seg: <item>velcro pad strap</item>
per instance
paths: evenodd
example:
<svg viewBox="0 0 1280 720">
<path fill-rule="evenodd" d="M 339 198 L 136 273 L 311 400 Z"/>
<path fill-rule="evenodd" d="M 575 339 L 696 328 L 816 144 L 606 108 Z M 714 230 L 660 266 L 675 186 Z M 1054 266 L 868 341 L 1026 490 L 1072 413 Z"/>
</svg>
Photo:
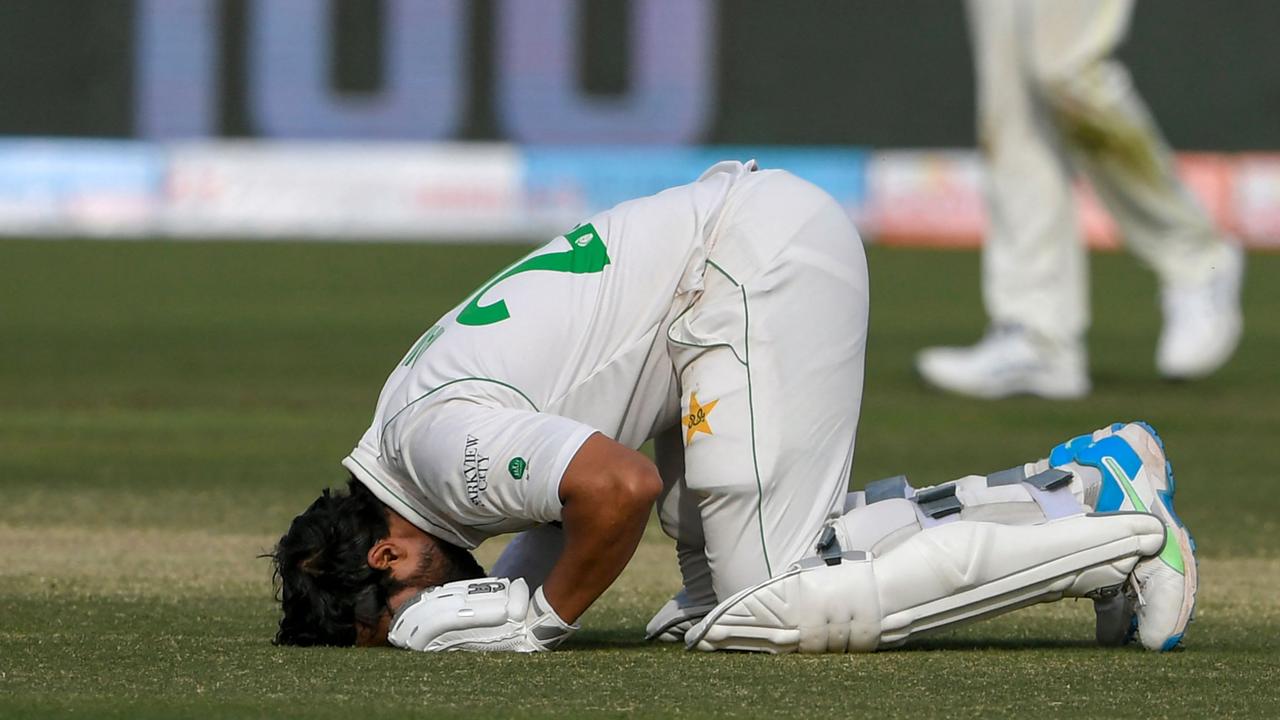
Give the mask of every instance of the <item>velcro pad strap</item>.
<svg viewBox="0 0 1280 720">
<path fill-rule="evenodd" d="M 826 525 L 823 529 L 816 547 L 816 551 L 819 557 L 828 565 L 832 565 L 839 564 L 842 551 L 834 526 Z"/>
<path fill-rule="evenodd" d="M 1052 491 L 1069 485 L 1073 476 L 1072 472 L 1056 468 L 1050 468 L 1028 478 L 1024 481 L 1042 491 Z"/>
<path fill-rule="evenodd" d="M 988 487 L 994 487 L 1018 484 L 1026 480 L 1026 474 L 1023 465 L 1013 467 L 992 473 L 987 476 L 986 483 Z"/>
<path fill-rule="evenodd" d="M 910 487 L 906 475 L 899 475 L 881 479 L 868 484 L 864 490 L 865 501 L 867 505 L 885 500 L 908 497 Z"/>
<path fill-rule="evenodd" d="M 922 512 L 934 519 L 938 519 L 953 514 L 961 512 L 963 505 L 956 495 L 956 486 L 953 482 L 916 492 L 914 500 Z"/>
</svg>

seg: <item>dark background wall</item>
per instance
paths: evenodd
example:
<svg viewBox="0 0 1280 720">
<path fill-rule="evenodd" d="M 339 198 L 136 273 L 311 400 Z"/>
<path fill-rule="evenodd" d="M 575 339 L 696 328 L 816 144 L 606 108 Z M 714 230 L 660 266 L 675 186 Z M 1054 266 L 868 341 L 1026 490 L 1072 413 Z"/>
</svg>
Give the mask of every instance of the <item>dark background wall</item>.
<svg viewBox="0 0 1280 720">
<path fill-rule="evenodd" d="M 787 144 L 831 143 L 880 146 L 972 146 L 972 80 L 963 2 L 937 0 L 848 0 L 840 2 L 785 2 L 781 0 L 720 0 L 716 5 L 716 103 L 700 139 L 705 142 Z M 1121 54 L 1174 146 L 1186 149 L 1280 149 L 1280 8 L 1275 0 L 1229 0 L 1215 4 L 1188 0 L 1148 0 L 1139 3 L 1131 35 Z M 134 88 L 136 8 L 132 0 L 7 0 L 0 11 L 0 135 L 136 136 Z M 331 81 L 336 92 L 375 91 L 381 81 L 381 41 L 386 6 L 378 0 L 334 0 Z M 627 91 L 628 0 L 593 0 L 581 6 L 579 83 L 585 91 L 603 96 Z M 502 139 L 494 95 L 494 26 L 500 6 L 490 0 L 466 2 L 468 78 L 464 119 L 454 139 Z M 247 0 L 221 0 L 218 4 L 220 66 L 216 135 L 256 136 L 245 102 Z"/>
</svg>

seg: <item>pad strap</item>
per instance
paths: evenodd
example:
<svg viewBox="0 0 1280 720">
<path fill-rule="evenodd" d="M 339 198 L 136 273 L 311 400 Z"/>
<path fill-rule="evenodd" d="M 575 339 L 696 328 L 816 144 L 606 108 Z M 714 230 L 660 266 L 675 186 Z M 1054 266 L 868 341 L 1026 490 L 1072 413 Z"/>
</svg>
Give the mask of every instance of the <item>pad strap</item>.
<svg viewBox="0 0 1280 720">
<path fill-rule="evenodd" d="M 922 490 L 916 492 L 914 499 L 922 512 L 932 519 L 939 520 L 950 515 L 959 514 L 964 506 L 956 496 L 956 486 L 954 482 L 945 484 Z"/>
<path fill-rule="evenodd" d="M 986 487 L 997 488 L 1015 485 L 1023 485 L 1031 499 L 1037 503 L 1048 521 L 1077 514 L 1088 510 L 1078 501 L 1070 490 L 1073 473 L 1059 468 L 1049 468 L 1028 477 L 1024 466 L 1020 465 L 992 473 L 986 477 Z"/>
<path fill-rule="evenodd" d="M 817 540 L 816 555 L 829 560 L 839 555 L 841 550 L 866 550 L 880 554 L 918 531 L 962 520 L 984 521 L 1016 525 L 1035 524 L 1087 513 L 1090 508 L 1082 504 L 1075 493 L 1074 476 L 1070 470 L 1027 464 L 998 471 L 986 476 L 972 475 L 933 487 L 913 489 L 904 475 L 874 481 L 863 491 L 855 493 L 851 509 L 832 519 Z"/>
<path fill-rule="evenodd" d="M 899 475 L 882 479 L 868 484 L 864 489 L 865 503 L 870 504 L 896 498 L 908 498 L 913 491 L 905 475 Z"/>
</svg>

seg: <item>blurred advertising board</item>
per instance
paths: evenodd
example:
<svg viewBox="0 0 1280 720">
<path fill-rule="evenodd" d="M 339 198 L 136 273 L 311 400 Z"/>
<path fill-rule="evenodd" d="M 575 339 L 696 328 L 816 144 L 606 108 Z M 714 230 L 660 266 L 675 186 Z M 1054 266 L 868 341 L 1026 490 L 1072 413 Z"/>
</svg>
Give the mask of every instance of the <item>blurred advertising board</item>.
<svg viewBox="0 0 1280 720">
<path fill-rule="evenodd" d="M 865 154 L 855 149 L 739 147 L 519 147 L 507 144 L 262 141 L 180 142 L 164 145 L 125 141 L 105 143 L 23 141 L 0 145 L 0 234 L 136 235 L 187 238 L 392 239 L 460 242 L 499 239 L 529 240 L 549 236 L 622 201 L 695 180 L 711 165 L 723 159 L 756 160 L 764 167 L 783 167 L 825 188 L 856 216 L 864 204 Z"/>
<path fill-rule="evenodd" d="M 883 244 L 940 247 L 978 247 L 986 231 L 983 166 L 977 154 L 971 151 L 935 150 L 873 152 L 867 169 L 866 206 L 862 215 L 864 232 Z M 1186 153 L 1178 156 L 1178 173 L 1218 226 L 1230 231 L 1238 227 L 1241 213 L 1247 210 L 1253 225 L 1242 229 L 1247 241 L 1267 231 L 1267 213 L 1276 218 L 1277 200 L 1266 193 L 1267 181 L 1280 182 L 1275 163 L 1256 162 L 1253 171 L 1257 188 L 1253 209 L 1241 207 L 1241 198 L 1232 189 L 1243 166 L 1227 155 Z M 1080 227 L 1090 247 L 1115 248 L 1119 242 L 1117 227 L 1092 189 L 1083 181 L 1076 184 L 1076 195 Z M 1275 235 L 1275 219 L 1270 231 Z"/>
<path fill-rule="evenodd" d="M 158 146 L 125 141 L 13 139 L 0 141 L 0 232 L 11 235 L 133 235 L 149 232 L 163 200 L 162 190 L 166 169 L 164 154 Z"/>
<path fill-rule="evenodd" d="M 518 151 L 510 146 L 493 144 L 449 145 L 382 143 L 259 143 L 178 144 L 171 147 L 166 205 L 158 228 L 161 234 L 178 236 L 294 237 L 360 239 L 431 237 L 464 240 L 510 235 L 522 220 Z"/>
<path fill-rule="evenodd" d="M 867 168 L 866 205 L 862 214 L 864 231 L 875 236 L 878 241 L 892 244 L 971 247 L 979 242 L 985 227 L 985 216 L 982 198 L 983 175 L 981 165 L 974 153 L 963 151 L 887 151 L 873 154 Z"/>
<path fill-rule="evenodd" d="M 214 141 L 174 142 L 0 139 L 0 236 L 112 236 L 269 239 L 418 240 L 431 242 L 530 241 L 556 234 L 592 214 L 623 201 L 692 181 L 716 161 L 756 159 L 763 168 L 784 168 L 824 188 L 845 207 L 866 239 L 889 245 L 976 247 L 986 233 L 983 166 L 975 152 L 963 150 L 864 150 L 849 147 L 685 146 L 519 146 L 507 144 L 302 141 Z M 1184 154 L 1178 167 L 1191 189 L 1218 223 L 1254 247 L 1280 248 L 1280 155 Z M 1083 182 L 1077 190 L 1082 232 L 1094 247 L 1115 247 L 1118 232 L 1101 204 Z"/>
<path fill-rule="evenodd" d="M 540 227 L 562 229 L 595 212 L 606 209 L 626 200 L 656 193 L 670 187 L 694 181 L 710 166 L 722 160 L 755 161 L 763 168 L 783 168 L 821 187 L 833 196 L 856 217 L 864 203 L 866 154 L 861 150 L 845 148 L 713 147 L 690 148 L 682 147 L 649 148 L 634 146 L 602 147 L 547 147 L 533 146 L 522 153 L 525 197 L 527 216 Z"/>
<path fill-rule="evenodd" d="M 1248 155 L 1240 158 L 1236 166 L 1234 188 L 1235 222 L 1237 231 L 1254 245 L 1259 247 L 1280 248 L 1280 154 Z"/>
</svg>

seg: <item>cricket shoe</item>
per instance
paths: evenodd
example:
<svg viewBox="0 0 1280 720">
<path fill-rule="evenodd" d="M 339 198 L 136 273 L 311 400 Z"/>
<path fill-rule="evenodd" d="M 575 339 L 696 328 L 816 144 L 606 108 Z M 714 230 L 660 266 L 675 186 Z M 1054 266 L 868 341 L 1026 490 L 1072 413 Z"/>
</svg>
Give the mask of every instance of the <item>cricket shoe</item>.
<svg viewBox="0 0 1280 720">
<path fill-rule="evenodd" d="M 1092 434 L 1081 436 L 1055 448 L 1050 457 L 1051 466 L 1074 462 L 1098 469 L 1102 479 L 1096 512 L 1146 512 L 1160 518 L 1166 527 L 1166 541 L 1160 553 L 1138 562 L 1123 588 L 1112 588 L 1095 598 L 1098 642 L 1105 645 L 1122 644 L 1130 637 L 1129 625 L 1146 649 L 1169 651 L 1178 646 L 1193 616 L 1198 582 L 1194 540 L 1174 510 L 1175 483 L 1172 467 L 1166 457 L 1163 442 L 1154 429 L 1143 421 L 1126 424 L 1116 424 Z"/>
<path fill-rule="evenodd" d="M 1066 345 L 1048 340 L 1033 332 L 1017 326 L 993 326 L 978 344 L 967 347 L 936 347 L 923 350 L 917 356 L 916 367 L 919 374 L 929 384 L 954 393 L 988 399 L 994 399 L 1023 394 L 1029 394 L 1052 399 L 1072 399 L 1086 396 L 1091 389 L 1085 366 L 1085 353 L 1078 343 Z"/>
<path fill-rule="evenodd" d="M 1226 363 L 1238 345 L 1243 326 L 1240 299 L 1244 260 L 1241 247 L 1228 245 L 1221 261 L 1203 282 L 1187 285 L 1170 285 L 1163 288 L 1161 294 L 1164 323 L 1157 345 L 1156 364 L 1159 374 L 1170 379 L 1198 379 L 1209 375 Z"/>
</svg>

